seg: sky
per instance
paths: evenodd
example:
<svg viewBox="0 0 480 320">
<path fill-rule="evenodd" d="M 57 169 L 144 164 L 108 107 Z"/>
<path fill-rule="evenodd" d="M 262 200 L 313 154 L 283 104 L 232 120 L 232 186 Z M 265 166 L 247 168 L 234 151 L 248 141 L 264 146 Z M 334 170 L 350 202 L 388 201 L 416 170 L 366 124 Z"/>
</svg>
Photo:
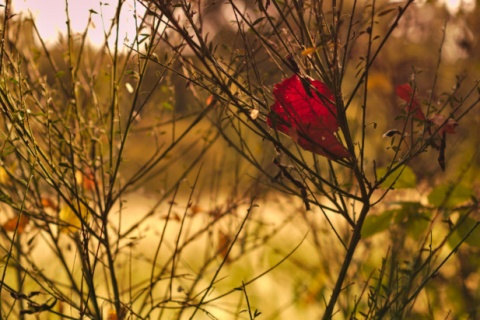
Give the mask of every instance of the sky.
<svg viewBox="0 0 480 320">
<path fill-rule="evenodd" d="M 93 15 L 88 35 L 90 43 L 94 45 L 101 45 L 104 40 L 104 31 L 113 16 L 119 0 L 68 0 L 71 23 L 72 29 L 76 32 L 83 32 L 87 25 L 91 8 L 98 13 Z M 29 16 L 30 12 L 35 17 L 38 29 L 43 39 L 50 43 L 55 42 L 58 37 L 59 32 L 66 33 L 66 25 L 65 0 L 11 0 L 13 4 L 13 8 L 14 12 Z M 143 7 L 134 0 L 126 0 L 121 18 L 120 40 L 132 38 L 135 33 L 135 28 L 134 13 L 136 7 L 137 15 L 141 16 L 144 12 Z M 475 0 L 439 0 L 440 4 L 442 1 L 453 14 L 461 7 L 465 10 L 472 10 L 475 5 Z M 0 0 L 0 4 L 4 5 L 6 0 Z M 389 0 L 393 2 L 397 2 L 400 0 Z M 113 41 L 114 37 L 109 40 Z"/>
<path fill-rule="evenodd" d="M 114 16 L 117 5 L 119 0 L 68 0 L 71 25 L 72 30 L 79 33 L 84 31 L 87 26 L 91 9 L 98 13 L 92 15 L 92 21 L 89 27 L 88 37 L 90 42 L 95 45 L 101 45 L 104 41 L 104 32 L 109 26 L 111 20 Z M 55 42 L 58 38 L 59 33 L 66 34 L 66 21 L 65 0 L 12 0 L 14 13 L 29 17 L 31 13 L 35 18 L 36 24 L 43 39 L 50 43 Z M 132 0 L 126 0 L 121 14 L 120 35 L 120 40 L 128 39 L 132 40 L 135 34 L 135 27 L 134 14 L 136 8 L 137 10 L 137 16 L 142 15 L 144 11 L 143 7 L 139 4 Z M 0 4 L 4 4 L 6 0 L 0 0 Z M 111 42 L 115 37 L 111 37 Z"/>
<path fill-rule="evenodd" d="M 466 11 L 470 11 L 474 9 L 475 5 L 475 0 L 443 0 L 440 2 L 444 2 L 447 8 L 450 12 L 455 13 L 461 8 Z"/>
</svg>

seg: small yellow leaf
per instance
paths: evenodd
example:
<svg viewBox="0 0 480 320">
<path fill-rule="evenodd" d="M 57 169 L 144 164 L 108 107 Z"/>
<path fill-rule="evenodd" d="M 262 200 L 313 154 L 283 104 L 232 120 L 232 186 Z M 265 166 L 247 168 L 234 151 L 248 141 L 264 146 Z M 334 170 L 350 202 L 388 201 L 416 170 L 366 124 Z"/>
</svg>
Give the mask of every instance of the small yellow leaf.
<svg viewBox="0 0 480 320">
<path fill-rule="evenodd" d="M 94 189 L 95 187 L 95 179 L 93 175 L 89 169 L 86 169 L 84 174 L 82 171 L 78 170 L 75 172 L 75 176 L 77 183 L 83 187 L 83 189 L 89 191 Z"/>
<path fill-rule="evenodd" d="M 259 114 L 259 110 L 257 109 L 252 109 L 250 113 L 250 116 L 252 120 L 256 120 L 257 119 Z"/>
<path fill-rule="evenodd" d="M 129 83 L 127 82 L 125 85 L 127 90 L 129 93 L 133 93 L 134 91 L 134 90 L 133 86 Z"/>
<path fill-rule="evenodd" d="M 88 217 L 88 210 L 85 205 L 84 206 L 81 202 L 79 211 L 77 208 L 77 212 L 81 215 L 82 219 L 80 219 L 74 211 L 68 205 L 64 205 L 61 209 L 59 213 L 59 220 L 68 226 L 61 231 L 77 232 L 81 228 L 83 219 L 84 223 Z"/>
<path fill-rule="evenodd" d="M 310 55 L 316 51 L 317 49 L 317 47 L 311 47 L 304 49 L 301 54 L 304 56 Z"/>
<path fill-rule="evenodd" d="M 9 176 L 7 172 L 3 166 L 1 167 L 0 168 L 0 184 L 2 185 L 6 185 L 10 180 Z"/>
<path fill-rule="evenodd" d="M 384 94 L 387 95 L 391 94 L 393 91 L 392 80 L 388 77 L 386 73 L 375 72 L 371 72 L 368 77 L 367 89 L 371 90 L 375 90 Z"/>
</svg>

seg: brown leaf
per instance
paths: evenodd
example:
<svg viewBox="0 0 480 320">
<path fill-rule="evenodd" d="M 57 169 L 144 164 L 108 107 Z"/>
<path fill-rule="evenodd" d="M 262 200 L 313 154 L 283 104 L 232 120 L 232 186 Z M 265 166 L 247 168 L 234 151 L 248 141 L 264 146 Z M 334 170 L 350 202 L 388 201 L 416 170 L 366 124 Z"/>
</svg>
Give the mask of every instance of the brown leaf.
<svg viewBox="0 0 480 320">
<path fill-rule="evenodd" d="M 219 231 L 218 233 L 219 237 L 218 244 L 217 248 L 218 252 L 222 258 L 226 258 L 226 262 L 230 262 L 231 260 L 229 256 L 227 256 L 231 240 L 229 235 L 220 230 Z"/>
</svg>

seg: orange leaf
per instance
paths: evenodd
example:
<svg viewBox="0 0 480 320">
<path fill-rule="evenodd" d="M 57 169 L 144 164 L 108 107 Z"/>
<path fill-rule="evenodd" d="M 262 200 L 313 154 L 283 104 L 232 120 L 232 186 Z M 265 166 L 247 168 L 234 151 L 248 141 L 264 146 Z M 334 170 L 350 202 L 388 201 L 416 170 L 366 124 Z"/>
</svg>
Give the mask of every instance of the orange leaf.
<svg viewBox="0 0 480 320">
<path fill-rule="evenodd" d="M 5 231 L 13 232 L 13 231 L 17 230 L 17 233 L 20 234 L 24 231 L 25 227 L 28 225 L 29 219 L 28 217 L 24 215 L 20 215 L 20 217 L 16 216 L 10 219 L 3 224 L 2 227 Z"/>
<path fill-rule="evenodd" d="M 303 55 L 301 56 L 305 56 L 310 55 L 316 51 L 318 49 L 315 47 L 311 47 L 304 49 L 301 54 Z"/>
<path fill-rule="evenodd" d="M 89 190 L 93 190 L 95 187 L 95 181 L 93 173 L 91 173 L 89 169 L 87 169 L 84 174 L 82 171 L 78 170 L 75 172 L 75 176 L 77 183 L 81 185 L 83 189 L 89 191 Z"/>
<path fill-rule="evenodd" d="M 106 319 L 111 320 L 117 320 L 118 318 L 116 312 L 116 311 L 111 309 L 108 314 L 108 318 Z"/>
<path fill-rule="evenodd" d="M 198 204 L 194 204 L 190 206 L 191 213 L 194 215 L 203 211 L 204 211 L 201 206 L 197 205 Z"/>
<path fill-rule="evenodd" d="M 83 176 L 83 187 L 84 189 L 89 191 L 94 189 L 95 187 L 95 181 L 94 177 L 92 173 L 88 173 L 88 174 Z"/>
<path fill-rule="evenodd" d="M 211 95 L 206 99 L 206 102 L 207 106 L 208 106 L 212 105 L 216 103 L 216 100 L 214 96 L 212 95 Z"/>
<path fill-rule="evenodd" d="M 57 210 L 58 208 L 56 204 L 50 198 L 46 197 L 42 197 L 41 199 L 41 203 L 44 209 L 45 208 L 50 208 L 54 210 Z"/>
</svg>

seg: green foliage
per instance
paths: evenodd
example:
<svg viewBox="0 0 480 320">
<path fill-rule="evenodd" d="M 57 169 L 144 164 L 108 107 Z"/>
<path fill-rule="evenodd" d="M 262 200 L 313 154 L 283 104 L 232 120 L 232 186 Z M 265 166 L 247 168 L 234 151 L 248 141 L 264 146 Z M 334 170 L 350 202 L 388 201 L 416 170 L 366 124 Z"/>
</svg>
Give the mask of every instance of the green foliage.
<svg viewBox="0 0 480 320">
<path fill-rule="evenodd" d="M 417 185 L 417 178 L 415 174 L 411 168 L 407 165 L 400 168 L 393 172 L 387 168 L 377 168 L 376 175 L 378 179 L 385 177 L 385 179 L 380 185 L 381 187 L 386 189 L 390 188 L 401 189 L 415 188 Z"/>
<path fill-rule="evenodd" d="M 472 195 L 472 188 L 467 186 L 463 183 L 451 183 L 447 184 L 442 184 L 437 186 L 429 193 L 428 198 L 430 204 L 436 207 L 451 208 L 458 206 L 470 200 Z"/>
<path fill-rule="evenodd" d="M 374 214 L 369 215 L 365 220 L 364 225 L 362 229 L 362 237 L 367 238 L 376 234 L 384 231 L 388 229 L 394 219 L 394 217 L 397 213 L 397 210 L 387 210 L 378 215 Z"/>
<path fill-rule="evenodd" d="M 480 248 L 480 227 L 479 229 L 480 222 L 470 217 L 463 211 L 459 218 L 457 223 L 455 225 L 455 231 L 449 240 L 449 243 L 454 247 L 458 245 L 461 241 L 465 241 L 465 243 L 476 248 Z"/>
</svg>

